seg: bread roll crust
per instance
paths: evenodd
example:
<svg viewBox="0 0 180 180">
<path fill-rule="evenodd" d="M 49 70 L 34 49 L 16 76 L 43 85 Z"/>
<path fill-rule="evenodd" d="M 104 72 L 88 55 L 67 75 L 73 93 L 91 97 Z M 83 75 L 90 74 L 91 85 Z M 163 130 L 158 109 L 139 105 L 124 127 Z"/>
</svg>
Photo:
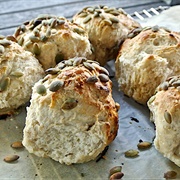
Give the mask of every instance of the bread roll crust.
<svg viewBox="0 0 180 180">
<path fill-rule="evenodd" d="M 148 102 L 148 106 L 151 112 L 151 120 L 155 123 L 156 129 L 156 136 L 154 141 L 155 145 L 155 148 L 165 156 L 175 163 L 176 165 L 180 166 L 180 130 L 179 132 L 180 126 L 180 118 L 179 120 L 180 114 L 180 84 L 177 83 L 180 81 L 180 76 L 175 76 L 171 78 L 170 78 L 164 83 L 163 83 L 159 86 L 156 94 L 150 98 Z M 171 83 L 173 79 L 174 83 Z"/>
<path fill-rule="evenodd" d="M 34 153 L 38 156 L 44 157 L 48 156 L 55 160 L 65 164 L 80 163 L 86 162 L 95 159 L 104 149 L 107 146 L 113 141 L 117 134 L 118 128 L 118 112 L 119 106 L 114 101 L 111 94 L 111 88 L 112 84 L 105 74 L 105 78 L 103 79 L 99 76 L 104 69 L 95 63 L 90 63 L 83 60 L 84 62 L 78 65 L 72 66 L 67 65 L 56 74 L 50 74 L 43 80 L 38 82 L 34 87 L 31 101 L 31 105 L 27 110 L 26 126 L 24 130 L 24 134 L 23 143 L 30 153 Z M 46 93 L 42 95 L 37 93 L 37 89 L 40 85 L 44 85 L 46 89 Z M 51 87 L 60 80 L 63 85 L 56 91 Z M 75 61 L 71 59 L 66 61 L 67 64 Z M 88 79 L 92 77 L 97 77 L 96 81 Z M 63 65 L 61 62 L 59 66 Z"/>
<path fill-rule="evenodd" d="M 92 7 L 86 7 L 83 9 L 73 17 L 73 22 L 74 22 L 80 25 L 88 32 L 89 36 L 89 38 L 94 48 L 95 58 L 101 65 L 105 65 L 107 61 L 111 60 L 116 58 L 119 48 L 120 45 L 130 31 L 135 28 L 140 27 L 140 24 L 138 23 L 134 20 L 128 17 L 126 13 L 120 8 L 118 9 L 105 6 L 96 6 Z"/>
<path fill-rule="evenodd" d="M 32 86 L 40 79 L 44 77 L 44 71 L 38 61 L 32 54 L 32 53 L 26 51 L 20 46 L 15 42 L 13 42 L 17 40 L 13 37 L 9 36 L 6 38 L 0 39 L 0 50 L 1 48 L 0 57 L 0 115 L 9 115 L 13 114 L 16 109 L 22 105 L 24 105 L 30 98 L 32 91 Z M 13 39 L 11 40 L 8 39 Z"/>
<path fill-rule="evenodd" d="M 17 28 L 16 33 L 15 31 L 14 36 L 18 39 L 18 43 L 26 49 L 36 55 L 37 58 L 42 65 L 45 70 L 49 68 L 53 67 L 62 60 L 80 56 L 89 58 L 93 59 L 91 42 L 89 42 L 88 35 L 83 28 L 76 24 L 72 23 L 64 17 L 60 17 L 52 15 L 41 15 L 36 18 L 28 22 Z"/>
<path fill-rule="evenodd" d="M 139 32 L 136 30 L 129 34 L 130 38 L 125 40 L 120 49 L 119 54 L 116 60 L 115 66 L 116 70 L 116 77 L 119 85 L 119 89 L 123 91 L 127 95 L 142 104 L 146 104 L 148 100 L 154 93 L 158 85 L 165 81 L 167 77 L 180 74 L 180 61 L 179 57 L 180 51 L 180 34 L 175 32 L 171 32 L 162 28 L 156 27 L 156 29 L 153 27 L 149 27 L 145 29 L 139 29 Z"/>
</svg>

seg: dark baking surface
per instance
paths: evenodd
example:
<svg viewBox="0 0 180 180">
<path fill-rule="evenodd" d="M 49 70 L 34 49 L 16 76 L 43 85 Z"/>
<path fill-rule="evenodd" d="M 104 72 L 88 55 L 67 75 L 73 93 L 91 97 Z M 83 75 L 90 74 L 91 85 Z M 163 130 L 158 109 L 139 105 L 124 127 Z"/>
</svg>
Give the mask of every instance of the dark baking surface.
<svg viewBox="0 0 180 180">
<path fill-rule="evenodd" d="M 144 9 L 155 8 L 159 6 L 167 6 L 167 5 L 164 1 L 160 0 L 105 0 L 52 0 L 0 0 L 0 34 L 5 35 L 9 35 L 13 34 L 16 27 L 26 21 L 36 17 L 37 15 L 42 14 L 53 14 L 66 17 L 66 18 L 71 19 L 73 15 L 84 7 L 86 6 L 97 5 L 107 5 L 113 7 L 120 7 L 124 9 L 127 13 L 131 14 L 135 12 L 136 11 L 141 11 Z"/>
<path fill-rule="evenodd" d="M 62 179 L 69 180 L 74 179 L 95 180 L 108 179 L 109 170 L 115 165 L 119 165 L 123 166 L 124 179 L 130 180 L 141 179 L 141 180 L 148 179 L 154 179 L 158 180 L 163 179 L 163 175 L 166 171 L 171 170 L 179 171 L 178 167 L 163 156 L 153 148 L 148 151 L 140 151 L 140 157 L 132 159 L 124 157 L 124 153 L 127 149 L 134 148 L 141 139 L 151 141 L 154 137 L 154 126 L 149 120 L 149 113 L 148 109 L 130 99 L 117 90 L 117 83 L 114 77 L 112 78 L 113 86 L 113 95 L 121 106 L 120 117 L 120 130 L 118 136 L 110 146 L 105 156 L 107 159 L 102 159 L 98 162 L 94 161 L 82 164 L 77 164 L 70 166 L 62 165 L 52 160 L 44 158 L 40 158 L 34 155 L 29 154 L 25 149 L 17 151 L 10 148 L 10 143 L 22 139 L 22 132 L 26 115 L 26 110 L 22 111 L 18 116 L 5 120 L 1 120 L 0 127 L 0 179 Z M 86 6 L 101 5 L 105 5 L 112 7 L 123 8 L 128 14 L 132 14 L 135 12 L 140 12 L 145 9 L 156 8 L 160 6 L 171 6 L 164 1 L 158 0 L 75 0 L 0 0 L 0 34 L 5 35 L 12 35 L 17 27 L 26 21 L 36 17 L 40 14 L 52 14 L 65 17 L 71 19 L 74 14 Z M 8 154 L 16 154 L 20 155 L 20 161 L 13 164 L 3 162 L 3 158 Z M 114 75 L 114 67 L 111 66 L 112 70 L 111 74 Z M 176 2 L 180 0 L 175 0 Z"/>
</svg>

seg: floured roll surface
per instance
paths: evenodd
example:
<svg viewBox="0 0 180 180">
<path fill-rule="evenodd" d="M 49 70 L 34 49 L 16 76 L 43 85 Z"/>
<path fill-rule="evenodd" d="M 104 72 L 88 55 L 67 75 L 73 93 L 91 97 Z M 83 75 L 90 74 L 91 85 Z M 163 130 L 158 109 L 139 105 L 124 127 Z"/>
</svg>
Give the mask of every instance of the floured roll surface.
<svg viewBox="0 0 180 180">
<path fill-rule="evenodd" d="M 151 120 L 155 123 L 156 129 L 156 136 L 154 141 L 156 149 L 160 152 L 166 157 L 168 158 L 180 167 L 180 76 L 175 76 L 168 78 L 168 80 L 164 82 L 158 87 L 157 92 L 155 95 L 150 98 L 148 102 L 148 106 L 151 112 Z"/>
<path fill-rule="evenodd" d="M 94 159 L 113 141 L 117 134 L 118 128 L 118 113 L 119 105 L 113 101 L 111 90 L 111 80 L 109 79 L 107 70 L 97 64 L 97 62 L 83 58 L 74 58 L 61 62 L 56 67 L 47 70 L 48 75 L 42 80 L 35 84 L 32 95 L 31 104 L 27 111 L 26 125 L 24 131 L 23 143 L 29 152 L 41 157 L 50 157 L 55 160 L 69 165 L 73 163 L 83 163 Z"/>
<path fill-rule="evenodd" d="M 142 104 L 146 104 L 148 100 L 154 93 L 157 87 L 161 82 L 165 81 L 167 77 L 180 74 L 180 33 L 172 32 L 166 29 L 156 26 L 154 27 L 147 27 L 142 29 L 138 28 L 133 31 L 128 35 L 129 39 L 126 39 L 122 45 L 115 63 L 116 73 L 116 77 L 119 85 L 119 89 L 123 91 L 127 95 Z"/>
<path fill-rule="evenodd" d="M 88 35 L 83 28 L 76 24 L 72 23 L 64 17 L 60 17 L 52 15 L 39 15 L 38 17 L 30 21 L 26 22 L 22 25 L 17 28 L 14 34 L 14 36 L 18 39 L 18 43 L 26 49 L 36 55 L 36 57 L 42 65 L 44 69 L 47 69 L 53 67 L 62 60 L 80 56 L 89 58 L 93 58 L 92 52 L 92 48 L 88 38 Z"/>
<path fill-rule="evenodd" d="M 114 59 L 115 59 L 118 53 L 119 47 L 122 42 L 126 38 L 128 33 L 133 29 L 139 27 L 141 25 L 134 20 L 128 17 L 128 16 L 124 10 L 120 8 L 118 9 L 112 7 L 104 6 L 93 6 L 91 7 L 86 7 L 83 9 L 73 17 L 73 22 L 74 22 L 82 26 L 88 32 L 89 36 L 89 38 L 94 48 L 95 58 L 101 65 L 105 65 L 107 61 Z"/>
<path fill-rule="evenodd" d="M 13 113 L 15 109 L 24 104 L 29 100 L 32 92 L 32 87 L 35 83 L 36 82 L 44 76 L 44 71 L 42 67 L 38 61 L 32 54 L 32 53 L 26 51 L 20 46 L 15 42 L 17 40 L 12 36 L 8 36 L 7 38 L 3 37 L 0 37 L 0 115 L 5 115 L 5 114 L 9 115 Z"/>
</svg>

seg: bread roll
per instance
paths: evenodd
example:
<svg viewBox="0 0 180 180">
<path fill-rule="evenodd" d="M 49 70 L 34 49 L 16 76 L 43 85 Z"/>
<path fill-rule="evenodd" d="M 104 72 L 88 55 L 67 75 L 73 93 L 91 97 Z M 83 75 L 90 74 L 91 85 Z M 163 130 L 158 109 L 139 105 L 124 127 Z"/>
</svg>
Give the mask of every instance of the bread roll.
<svg viewBox="0 0 180 180">
<path fill-rule="evenodd" d="M 13 42 L 17 40 L 12 36 L 9 36 L 6 38 L 2 36 L 0 38 L 0 115 L 9 115 L 13 114 L 15 109 L 24 104 L 29 100 L 32 92 L 32 87 L 35 83 L 36 82 L 44 76 L 44 71 L 38 61 L 32 54 L 32 53 L 26 51 L 20 46 L 15 42 Z"/>
<path fill-rule="evenodd" d="M 24 49 L 29 51 L 36 55 L 37 58 L 40 62 L 45 70 L 49 68 L 53 67 L 59 62 L 64 59 L 66 59 L 78 56 L 89 57 L 93 58 L 92 54 L 91 45 L 88 38 L 88 35 L 83 28 L 77 25 L 62 17 L 58 17 L 53 15 L 40 15 L 34 19 L 29 22 L 25 22 L 22 26 L 18 27 L 14 35 L 18 40 L 19 44 L 24 47 Z"/>
<path fill-rule="evenodd" d="M 138 102 L 142 104 L 146 104 L 149 98 L 154 94 L 155 90 L 160 83 L 164 81 L 167 77 L 180 74 L 180 33 L 172 32 L 163 28 L 157 26 L 140 29 L 140 27 L 131 32 L 128 36 L 129 38 L 125 40 L 121 47 L 115 64 L 116 76 L 119 85 L 119 89 L 123 91 L 127 96 L 131 97 Z"/>
<path fill-rule="evenodd" d="M 150 98 L 148 102 L 148 106 L 151 112 L 151 120 L 155 123 L 156 129 L 156 136 L 154 141 L 156 149 L 160 152 L 166 157 L 168 158 L 180 167 L 180 76 L 173 76 L 159 86 L 156 94 Z"/>
<path fill-rule="evenodd" d="M 104 6 L 96 6 L 92 7 L 86 7 L 81 11 L 74 16 L 72 21 L 80 25 L 85 28 L 89 35 L 90 42 L 91 42 L 94 48 L 95 58 L 101 65 L 105 65 L 107 61 L 111 60 L 116 58 L 119 48 L 120 45 L 130 31 L 135 28 L 140 27 L 140 24 L 138 23 L 134 20 L 129 17 L 128 16 L 121 8 L 118 9 L 110 7 Z"/>
<path fill-rule="evenodd" d="M 27 113 L 26 124 L 24 131 L 23 143 L 29 152 L 41 157 L 49 157 L 61 163 L 69 165 L 73 163 L 83 163 L 94 159 L 113 141 L 117 134 L 118 128 L 118 113 L 119 105 L 115 103 L 112 97 L 111 90 L 112 83 L 108 76 L 107 70 L 100 66 L 95 62 L 78 57 L 78 58 L 70 59 L 60 63 L 56 67 L 47 70 L 48 75 L 43 79 L 36 83 L 33 90 L 30 107 L 27 108 Z"/>
</svg>

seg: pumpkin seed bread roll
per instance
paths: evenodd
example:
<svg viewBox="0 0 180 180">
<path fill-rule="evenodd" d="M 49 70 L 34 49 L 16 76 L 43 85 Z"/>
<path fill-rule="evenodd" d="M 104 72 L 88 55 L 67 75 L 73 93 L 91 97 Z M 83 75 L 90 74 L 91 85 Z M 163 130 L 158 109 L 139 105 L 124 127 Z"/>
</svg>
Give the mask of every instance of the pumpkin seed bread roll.
<svg viewBox="0 0 180 180">
<path fill-rule="evenodd" d="M 74 22 L 80 25 L 88 32 L 90 41 L 92 44 L 94 48 L 95 58 L 102 66 L 106 64 L 106 62 L 110 60 L 115 59 L 118 53 L 119 47 L 122 42 L 130 31 L 135 28 L 140 27 L 140 24 L 128 16 L 124 10 L 120 8 L 118 9 L 110 7 L 104 6 L 96 6 L 92 7 L 86 7 L 81 11 L 75 15 L 74 14 L 73 21 Z"/>
<path fill-rule="evenodd" d="M 154 93 L 157 86 L 167 79 L 167 77 L 180 74 L 180 33 L 172 32 L 166 29 L 156 26 L 152 27 L 138 28 L 132 31 L 128 36 L 129 38 L 125 40 L 121 47 L 115 63 L 116 76 L 120 90 L 122 90 L 127 96 L 131 97 L 136 101 L 142 104 L 146 105 L 148 100 Z"/>
<path fill-rule="evenodd" d="M 56 67 L 47 70 L 48 75 L 43 79 L 36 83 L 33 89 L 30 108 L 28 107 L 27 112 L 26 125 L 24 129 L 24 133 L 23 144 L 29 152 L 41 157 L 49 157 L 55 160 L 68 165 L 75 163 L 83 163 L 94 159 L 113 141 L 117 134 L 118 128 L 118 114 L 119 104 L 114 102 L 111 91 L 112 83 L 108 76 L 108 71 L 104 68 L 100 66 L 94 61 L 79 57 L 79 58 L 70 59 L 59 63 Z"/>
<path fill-rule="evenodd" d="M 174 77 L 170 77 L 157 88 L 157 90 L 156 94 L 151 97 L 148 102 L 148 106 L 150 110 L 151 114 L 150 119 L 155 123 L 156 129 L 156 136 L 154 141 L 155 147 L 158 151 L 168 158 L 173 162 L 180 167 L 180 76 L 172 76 Z"/>
<path fill-rule="evenodd" d="M 12 36 L 7 36 L 6 38 L 2 36 L 0 36 L 0 115 L 9 115 L 13 114 L 15 109 L 24 104 L 30 99 L 32 91 L 32 86 L 40 79 L 44 77 L 44 71 L 42 67 L 38 61 L 33 55 L 33 54 L 27 51 L 26 51 L 20 46 L 16 43 L 16 39 Z"/>
<path fill-rule="evenodd" d="M 39 15 L 38 17 L 30 21 L 25 23 L 17 28 L 14 34 L 14 36 L 18 39 L 18 43 L 27 50 L 33 53 L 42 65 L 45 70 L 53 67 L 62 60 L 80 56 L 89 58 L 93 59 L 92 51 L 92 47 L 88 39 L 88 35 L 82 27 L 71 22 L 63 17 L 59 17 L 52 15 Z"/>
</svg>

